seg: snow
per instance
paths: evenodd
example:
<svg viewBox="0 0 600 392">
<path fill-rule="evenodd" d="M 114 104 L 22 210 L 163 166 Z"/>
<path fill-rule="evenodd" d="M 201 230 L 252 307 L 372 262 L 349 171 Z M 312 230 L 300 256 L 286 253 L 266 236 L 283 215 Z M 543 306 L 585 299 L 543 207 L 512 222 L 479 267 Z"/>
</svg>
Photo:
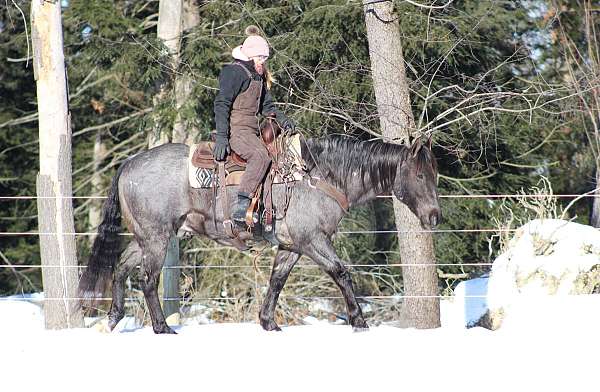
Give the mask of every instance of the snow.
<svg viewBox="0 0 600 392">
<path fill-rule="evenodd" d="M 93 329 L 4 333 L 0 363 L 3 390 L 36 391 L 41 390 L 80 391 L 133 390 L 284 391 L 331 390 L 358 391 L 394 391 L 404 389 L 478 391 L 482 389 L 496 391 L 534 389 L 559 390 L 577 390 L 596 385 L 596 365 L 594 357 L 600 346 L 596 331 L 600 324 L 551 326 L 543 329 L 504 329 L 491 331 L 480 328 L 462 329 L 444 327 L 434 330 L 399 329 L 391 327 L 374 327 L 369 332 L 353 333 L 350 327 L 319 323 L 315 325 L 287 327 L 278 333 L 263 332 L 257 324 L 216 324 L 180 327 L 176 336 L 154 335 L 150 327 L 112 334 L 100 333 Z"/>
<path fill-rule="evenodd" d="M 141 390 L 270 391 L 448 391 L 595 390 L 597 386 L 596 354 L 600 349 L 600 295 L 544 295 L 536 288 L 537 295 L 510 295 L 510 314 L 497 331 L 464 327 L 477 321 L 488 309 L 492 284 L 498 286 L 493 268 L 491 275 L 461 283 L 455 290 L 454 298 L 441 304 L 442 327 L 434 330 L 399 329 L 391 326 L 372 327 L 368 332 L 354 333 L 350 327 L 308 317 L 303 321 L 309 325 L 284 327 L 282 332 L 265 332 L 255 323 L 239 324 L 208 323 L 207 318 L 176 328 L 178 335 L 154 335 L 150 327 L 138 328 L 130 317 L 123 321 L 114 333 L 101 333 L 98 328 L 49 331 L 43 329 L 40 296 L 4 298 L 0 302 L 0 385 L 3 390 L 80 392 Z M 509 248 L 512 260 L 536 265 L 536 270 L 546 265 L 519 240 L 535 232 L 552 235 L 558 247 L 549 255 L 552 263 L 560 263 L 571 271 L 589 268 L 592 263 L 584 259 L 595 253 L 596 231 L 582 226 L 561 231 L 565 223 L 550 222 L 548 227 L 541 223 L 533 223 L 520 232 Z M 314 309 L 326 309 L 327 304 L 317 302 Z M 498 265 L 505 269 L 502 263 L 508 256 L 499 256 Z M 583 242 L 587 244 L 583 252 L 575 252 Z"/>
<path fill-rule="evenodd" d="M 487 301 L 488 277 L 482 277 L 461 282 L 457 286 L 454 291 L 454 297 L 452 303 L 452 308 L 442 313 L 442 321 L 444 325 L 463 328 L 472 326 L 488 311 Z"/>
<path fill-rule="evenodd" d="M 585 300 L 568 298 L 580 294 L 590 294 L 596 285 L 600 285 L 600 274 L 593 268 L 600 265 L 600 232 L 592 227 L 557 219 L 532 220 L 519 228 L 509 243 L 506 251 L 494 261 L 488 285 L 487 296 L 487 305 L 498 325 L 508 322 L 517 322 L 522 324 L 533 323 L 539 324 L 541 318 L 552 319 L 555 312 L 554 306 L 565 307 L 561 311 L 569 311 L 570 303 L 574 301 L 586 301 L 593 302 L 599 296 L 593 296 Z M 594 308 L 580 309 L 585 313 L 591 312 Z M 510 320 L 514 313 L 519 315 L 514 320 Z M 563 299 L 556 299 L 555 296 L 567 297 Z"/>
</svg>

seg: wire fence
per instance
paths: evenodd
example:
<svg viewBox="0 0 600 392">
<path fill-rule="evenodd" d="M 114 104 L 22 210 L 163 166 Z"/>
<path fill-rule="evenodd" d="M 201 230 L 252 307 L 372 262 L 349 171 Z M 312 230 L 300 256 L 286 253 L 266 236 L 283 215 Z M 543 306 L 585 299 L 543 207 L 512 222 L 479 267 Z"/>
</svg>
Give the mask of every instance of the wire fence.
<svg viewBox="0 0 600 392">
<path fill-rule="evenodd" d="M 499 228 L 485 228 L 483 229 L 447 229 L 415 230 L 366 230 L 344 231 L 338 231 L 337 234 L 346 234 L 350 235 L 355 234 L 397 234 L 420 233 L 442 234 L 447 233 L 479 233 L 502 232 L 514 232 L 519 229 Z M 96 232 L 77 232 L 69 233 L 47 232 L 0 232 L 0 236 L 26 236 L 59 235 L 70 236 L 93 236 L 99 234 Z M 122 236 L 133 236 L 132 233 L 125 232 L 115 233 Z"/>
<path fill-rule="evenodd" d="M 467 228 L 463 229 L 435 229 L 427 230 L 423 229 L 417 230 L 368 230 L 338 231 L 337 234 L 353 235 L 354 234 L 396 234 L 419 233 L 444 234 L 447 233 L 482 233 L 513 232 L 518 229 L 500 228 Z M 548 198 L 591 198 L 600 197 L 600 195 L 587 194 L 559 194 L 555 195 L 541 194 L 488 194 L 466 195 L 440 195 L 440 199 L 492 199 L 515 198 L 531 198 L 535 199 Z M 108 196 L 0 196 L 0 201 L 19 200 L 56 199 L 106 199 Z M 52 235 L 59 234 L 54 232 L 42 232 L 29 231 L 25 232 L 0 232 L 0 236 L 29 236 Z M 95 232 L 75 232 L 73 233 L 60 233 L 61 235 L 82 236 L 93 236 L 98 234 Z M 127 236 L 132 236 L 132 233 L 122 232 L 118 235 Z M 394 198 L 390 195 L 381 195 L 377 198 Z"/>
<path fill-rule="evenodd" d="M 593 198 L 600 197 L 600 194 L 555 194 L 551 195 L 547 194 L 472 194 L 466 195 L 462 194 L 452 195 L 438 195 L 442 199 L 490 199 L 513 198 Z M 107 199 L 107 196 L 26 196 L 0 196 L 0 201 L 13 200 L 26 200 L 49 199 Z M 380 195 L 376 198 L 392 198 L 395 196 L 389 195 Z"/>
<path fill-rule="evenodd" d="M 514 232 L 518 229 L 496 227 L 492 228 L 436 229 L 427 230 L 423 229 L 415 230 L 346 230 L 338 231 L 337 234 L 346 235 L 369 234 L 396 234 L 419 233 L 443 234 L 454 233 L 503 233 Z M 555 195 L 543 194 L 496 194 L 440 195 L 440 199 L 483 199 L 487 200 L 512 198 L 517 199 L 529 198 L 534 199 L 548 199 L 553 198 L 576 199 L 600 197 L 600 195 L 585 193 L 587 194 L 559 194 Z M 426 263 L 346 264 L 349 268 L 429 267 L 491 267 L 493 263 L 470 262 L 462 263 L 435 263 Z M 163 270 L 250 269 L 271 269 L 271 264 L 250 264 L 226 265 L 188 265 L 164 266 Z M 25 232 L 0 232 L 0 237 L 60 235 L 71 236 L 95 236 L 97 232 L 84 232 L 62 233 L 27 231 Z M 42 196 L 0 196 L 0 201 L 50 199 L 96 199 L 100 200 L 106 199 L 106 196 L 68 196 L 64 197 Z M 363 300 L 373 300 L 398 301 L 405 298 L 452 298 L 452 295 L 387 295 L 385 296 L 362 296 L 356 297 Z M 39 265 L 10 264 L 6 265 L 0 265 L 0 269 L 25 270 L 48 268 L 75 268 L 81 270 L 88 267 L 83 265 Z M 281 298 L 293 300 L 342 300 L 343 296 L 291 296 L 281 295 Z M 239 297 L 216 297 L 194 298 L 194 302 L 211 301 L 240 301 Z M 43 301 L 87 300 L 91 298 L 61 298 L 42 298 Z M 171 297 L 162 299 L 168 301 L 185 301 L 190 299 L 183 297 Z M 16 300 L 33 301 L 29 298 L 3 297 L 0 301 L 9 300 Z M 299 263 L 296 267 L 305 268 L 320 268 L 316 265 Z M 471 295 L 464 298 L 486 298 L 482 295 Z M 127 297 L 125 301 L 140 301 L 135 297 Z M 133 234 L 121 231 L 120 236 L 132 236 Z M 390 195 L 383 195 L 378 198 L 394 198 Z M 93 298 L 97 300 L 112 300 L 112 298 Z"/>
<path fill-rule="evenodd" d="M 392 295 L 390 296 L 356 296 L 357 299 L 368 300 L 383 300 L 398 301 L 407 298 L 437 298 L 444 299 L 455 298 L 450 295 Z M 0 297 L 0 301 L 27 301 L 31 302 L 52 301 L 71 301 L 88 300 L 91 298 L 74 297 L 62 298 L 64 297 L 44 298 L 10 297 Z M 281 294 L 278 298 L 292 300 L 304 300 L 308 301 L 313 300 L 344 300 L 343 296 L 303 296 L 285 295 Z M 206 297 L 204 298 L 194 298 L 195 300 L 204 301 L 235 301 L 241 299 L 237 297 Z M 167 297 L 162 300 L 169 301 L 184 301 L 188 299 L 184 297 Z M 100 301 L 113 301 L 112 297 L 97 297 L 93 300 Z M 486 296 L 480 295 L 469 295 L 465 296 L 461 296 L 461 298 L 486 298 Z M 125 300 L 130 301 L 136 301 L 140 298 L 126 297 Z M 581 294 L 566 294 L 568 295 L 581 296 Z M 536 298 L 539 295 L 529 295 Z"/>
<path fill-rule="evenodd" d="M 372 268 L 379 267 L 383 268 L 388 267 L 401 267 L 405 266 L 416 267 L 425 267 L 460 266 L 492 266 L 494 263 L 416 263 L 412 264 L 392 263 L 386 264 L 345 264 L 346 267 L 359 268 Z M 192 265 L 170 266 L 164 266 L 163 269 L 226 269 L 231 268 L 235 269 L 240 268 L 271 268 L 271 264 L 257 265 L 251 264 L 253 265 Z M 88 267 L 84 265 L 0 265 L 0 269 L 3 268 L 71 268 L 84 269 Z M 306 268 L 319 268 L 316 264 L 299 264 L 295 267 Z"/>
</svg>

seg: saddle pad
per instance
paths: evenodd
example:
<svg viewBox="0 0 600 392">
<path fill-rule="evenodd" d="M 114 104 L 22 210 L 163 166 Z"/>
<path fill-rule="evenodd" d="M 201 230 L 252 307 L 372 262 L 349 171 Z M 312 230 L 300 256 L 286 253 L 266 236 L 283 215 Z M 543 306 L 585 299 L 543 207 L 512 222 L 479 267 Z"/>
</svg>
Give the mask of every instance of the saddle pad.
<svg viewBox="0 0 600 392">
<path fill-rule="evenodd" d="M 197 148 L 197 144 L 190 145 L 190 150 L 187 162 L 188 166 L 188 176 L 190 187 L 195 188 L 211 188 L 215 179 L 213 170 L 204 168 L 199 168 L 195 167 L 192 163 L 192 159 Z"/>
<path fill-rule="evenodd" d="M 190 151 L 187 162 L 188 166 L 188 178 L 190 187 L 197 189 L 200 188 L 210 188 L 217 184 L 217 173 L 212 169 L 195 167 L 192 163 L 192 159 L 194 155 L 197 145 L 190 145 Z M 242 176 L 245 171 L 235 171 L 228 174 L 226 178 L 226 185 L 239 185 Z"/>
</svg>

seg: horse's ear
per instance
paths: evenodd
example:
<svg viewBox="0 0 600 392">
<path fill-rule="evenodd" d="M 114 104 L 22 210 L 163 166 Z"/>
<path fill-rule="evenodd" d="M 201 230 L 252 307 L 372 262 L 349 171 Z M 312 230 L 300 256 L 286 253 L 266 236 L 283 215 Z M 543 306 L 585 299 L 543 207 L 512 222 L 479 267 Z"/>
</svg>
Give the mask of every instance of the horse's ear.
<svg viewBox="0 0 600 392">
<path fill-rule="evenodd" d="M 413 157 L 416 157 L 418 153 L 422 147 L 422 142 L 420 138 L 417 138 L 411 148 L 411 152 Z"/>
<path fill-rule="evenodd" d="M 429 150 L 433 149 L 432 148 L 432 134 L 430 133 L 428 137 L 427 144 Z"/>
</svg>

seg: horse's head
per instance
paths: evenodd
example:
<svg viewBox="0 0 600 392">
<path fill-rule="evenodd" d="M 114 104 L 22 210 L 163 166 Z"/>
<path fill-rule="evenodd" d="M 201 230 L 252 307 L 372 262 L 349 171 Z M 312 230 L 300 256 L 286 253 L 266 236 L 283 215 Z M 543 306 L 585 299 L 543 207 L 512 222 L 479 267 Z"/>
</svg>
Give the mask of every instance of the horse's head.
<svg viewBox="0 0 600 392">
<path fill-rule="evenodd" d="M 395 196 L 406 205 L 419 219 L 423 228 L 429 229 L 440 223 L 442 218 L 437 189 L 437 167 L 435 159 L 430 148 L 430 143 L 424 146 L 419 139 L 409 147 L 406 159 L 398 167 L 393 190 Z"/>
</svg>

